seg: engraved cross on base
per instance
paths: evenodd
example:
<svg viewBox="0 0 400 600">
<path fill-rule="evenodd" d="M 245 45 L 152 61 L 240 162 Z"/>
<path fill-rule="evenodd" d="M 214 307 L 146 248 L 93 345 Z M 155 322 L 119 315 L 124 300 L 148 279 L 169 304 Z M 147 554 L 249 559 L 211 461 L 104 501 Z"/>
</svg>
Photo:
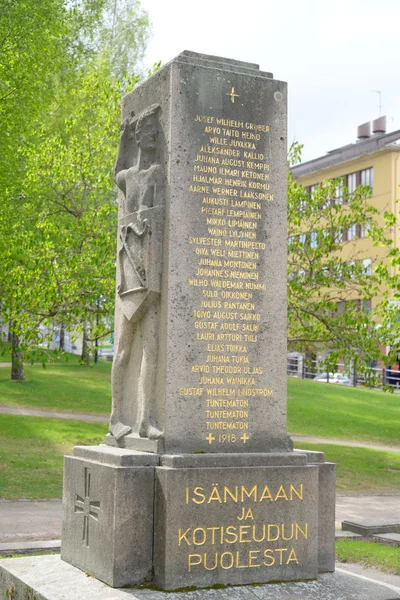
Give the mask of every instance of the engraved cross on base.
<svg viewBox="0 0 400 600">
<path fill-rule="evenodd" d="M 89 527 L 90 517 L 97 521 L 99 520 L 100 505 L 100 501 L 90 501 L 90 489 L 91 475 L 89 469 L 85 467 L 84 472 L 84 497 L 82 497 L 77 494 L 74 508 L 75 513 L 83 513 L 84 518 L 83 523 L 83 528 L 82 543 L 89 547 Z"/>
</svg>

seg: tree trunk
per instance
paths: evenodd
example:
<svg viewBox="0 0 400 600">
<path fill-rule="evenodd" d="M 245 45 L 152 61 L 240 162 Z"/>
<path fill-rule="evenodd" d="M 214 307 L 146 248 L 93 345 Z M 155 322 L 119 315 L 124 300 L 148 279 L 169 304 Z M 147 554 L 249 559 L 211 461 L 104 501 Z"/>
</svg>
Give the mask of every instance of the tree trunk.
<svg viewBox="0 0 400 600">
<path fill-rule="evenodd" d="M 94 364 L 97 364 L 98 362 L 98 338 L 96 338 L 95 341 L 95 345 L 94 360 Z"/>
<path fill-rule="evenodd" d="M 87 366 L 89 366 L 90 362 L 89 343 L 88 338 L 88 323 L 86 322 L 84 326 L 83 332 L 82 345 L 81 364 Z"/>
<path fill-rule="evenodd" d="M 65 339 L 65 327 L 63 323 L 62 323 L 60 327 L 59 338 L 59 351 L 62 352 L 64 351 Z"/>
<path fill-rule="evenodd" d="M 23 360 L 23 355 L 20 349 L 20 340 L 19 336 L 15 335 L 14 330 L 10 327 L 10 332 L 12 352 L 11 381 L 23 381 L 25 380 Z"/>
</svg>

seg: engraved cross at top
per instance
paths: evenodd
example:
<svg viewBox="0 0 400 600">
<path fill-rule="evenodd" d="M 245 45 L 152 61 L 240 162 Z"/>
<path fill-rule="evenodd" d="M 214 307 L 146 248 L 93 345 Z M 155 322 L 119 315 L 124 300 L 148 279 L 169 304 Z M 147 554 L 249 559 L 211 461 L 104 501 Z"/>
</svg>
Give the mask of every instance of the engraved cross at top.
<svg viewBox="0 0 400 600">
<path fill-rule="evenodd" d="M 76 513 L 83 513 L 84 518 L 83 523 L 83 532 L 82 541 L 88 548 L 89 544 L 89 527 L 90 517 L 97 521 L 99 520 L 100 505 L 100 501 L 90 501 L 90 493 L 91 475 L 89 469 L 85 467 L 84 470 L 84 497 L 80 496 L 77 494 L 74 508 Z"/>
<path fill-rule="evenodd" d="M 234 87 L 232 87 L 231 92 L 227 92 L 226 95 L 229 95 L 231 98 L 232 103 L 234 103 L 235 99 L 235 97 L 239 97 L 239 94 L 235 93 L 235 91 Z"/>
</svg>

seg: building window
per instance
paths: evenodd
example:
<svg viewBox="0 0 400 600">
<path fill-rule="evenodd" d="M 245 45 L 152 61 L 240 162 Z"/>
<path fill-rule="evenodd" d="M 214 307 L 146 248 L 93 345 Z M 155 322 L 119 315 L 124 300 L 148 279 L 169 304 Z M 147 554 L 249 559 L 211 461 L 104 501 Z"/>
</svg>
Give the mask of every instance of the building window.
<svg viewBox="0 0 400 600">
<path fill-rule="evenodd" d="M 306 244 L 307 237 L 306 234 L 300 234 L 299 237 L 299 242 L 304 245 Z"/>
<path fill-rule="evenodd" d="M 351 225 L 347 230 L 347 241 L 351 241 L 357 238 L 357 225 L 355 224 Z"/>
<path fill-rule="evenodd" d="M 372 274 L 372 259 L 369 258 L 367 259 L 362 260 L 363 274 L 366 276 L 371 276 Z"/>
<path fill-rule="evenodd" d="M 373 190 L 373 169 L 372 167 L 367 169 L 361 170 L 361 185 L 370 187 L 372 192 Z"/>
<path fill-rule="evenodd" d="M 317 248 L 318 244 L 317 239 L 317 232 L 313 231 L 310 235 L 310 248 Z"/>
<path fill-rule="evenodd" d="M 347 177 L 347 182 L 348 193 L 349 195 L 353 194 L 357 187 L 357 174 L 355 171 L 354 173 L 348 174 Z"/>
<path fill-rule="evenodd" d="M 339 204 L 343 204 L 344 198 L 343 190 L 344 186 L 343 185 L 343 181 L 340 181 L 336 186 L 336 191 L 335 196 L 334 203 Z"/>
<path fill-rule="evenodd" d="M 360 225 L 360 238 L 364 238 L 368 237 L 368 234 L 370 230 L 371 224 L 368 222 L 367 222 Z"/>
</svg>

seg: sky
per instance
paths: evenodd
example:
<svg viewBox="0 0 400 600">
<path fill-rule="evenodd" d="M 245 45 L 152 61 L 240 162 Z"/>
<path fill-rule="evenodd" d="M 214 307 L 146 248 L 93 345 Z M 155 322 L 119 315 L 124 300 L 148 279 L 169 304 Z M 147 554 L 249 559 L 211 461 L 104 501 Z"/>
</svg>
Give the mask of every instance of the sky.
<svg viewBox="0 0 400 600">
<path fill-rule="evenodd" d="M 145 57 L 145 66 L 149 67 L 160 60 L 164 64 L 184 50 L 188 50 L 256 63 L 260 65 L 261 70 L 273 72 L 274 78 L 288 82 L 289 104 L 289 143 L 297 141 L 304 145 L 303 161 L 310 160 L 340 146 L 357 141 L 357 125 L 387 114 L 387 132 L 400 129 L 400 0 L 199 0 L 141 0 L 142 6 L 148 11 L 152 26 L 152 34 Z M 383 107 L 379 111 L 379 98 Z"/>
</svg>

